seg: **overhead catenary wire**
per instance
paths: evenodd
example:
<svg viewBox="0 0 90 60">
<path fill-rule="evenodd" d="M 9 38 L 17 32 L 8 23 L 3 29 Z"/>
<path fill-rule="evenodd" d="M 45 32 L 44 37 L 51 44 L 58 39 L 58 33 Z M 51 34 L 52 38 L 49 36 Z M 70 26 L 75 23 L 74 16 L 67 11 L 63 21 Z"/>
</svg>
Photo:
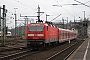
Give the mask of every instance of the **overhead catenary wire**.
<svg viewBox="0 0 90 60">
<path fill-rule="evenodd" d="M 75 10 L 70 6 L 74 12 L 75 13 Z M 75 15 L 74 16 L 74 21 L 75 19 Z M 70 4 L 68 0 L 67 0 L 69 4 Z"/>
<path fill-rule="evenodd" d="M 37 5 L 41 6 L 39 3 L 34 0 L 33 0 Z M 46 12 L 43 13 L 48 14 Z M 43 8 L 47 9 L 44 7 L 43 7 Z M 38 9 L 38 8 L 37 7 L 37 9 Z M 42 13 L 42 15 L 43 15 L 43 14 Z"/>
<path fill-rule="evenodd" d="M 18 0 L 13 0 L 15 1 L 31 9 L 36 10 L 38 9 L 35 9 L 23 3 Z"/>
<path fill-rule="evenodd" d="M 18 0 L 13 0 L 21 4 L 22 5 L 23 5 L 29 8 L 30 9 L 32 9 L 32 12 L 34 10 L 38 10 L 36 9 L 35 9 L 23 3 Z M 24 13 L 22 14 L 27 14 L 31 12 L 26 12 L 28 13 Z M 34 14 L 35 13 L 33 13 L 33 14 Z"/>
<path fill-rule="evenodd" d="M 74 12 L 76 11 L 70 6 Z M 69 4 L 70 4 L 68 0 L 67 0 Z"/>
<path fill-rule="evenodd" d="M 90 6 L 86 5 L 86 4 L 76 0 L 73 0 L 85 6 L 90 8 Z"/>
<path fill-rule="evenodd" d="M 15 1 L 31 9 L 37 10 L 38 8 L 35 9 L 21 2 L 17 0 L 13 0 Z M 41 5 L 39 3 L 34 0 L 33 1 L 39 5 Z M 28 12 L 24 14 L 30 13 Z M 41 15 L 43 15 L 42 13 Z M 44 13 L 45 13 L 45 12 L 44 11 Z M 34 14 L 35 14 L 35 13 L 34 12 Z"/>
<path fill-rule="evenodd" d="M 75 17 L 73 15 L 60 5 L 58 1 L 56 0 L 55 0 L 60 6 L 62 8 L 73 17 Z"/>
<path fill-rule="evenodd" d="M 18 0 L 14 0 L 13 3 L 17 3 L 16 2 L 20 4 L 26 6 L 22 8 L 25 8 L 23 9 L 30 8 L 30 10 L 33 10 L 31 11 L 36 10 L 38 10 L 31 7 L 26 4 L 23 3 Z M 12 7 L 13 10 L 14 6 L 18 6 L 17 5 L 10 3 L 6 3 L 8 8 L 8 6 L 11 7 Z M 10 7 L 10 10 L 9 11 L 12 9 Z M 18 8 L 20 8 L 19 5 Z"/>
<path fill-rule="evenodd" d="M 61 14 L 59 14 L 59 15 L 55 17 L 55 18 L 50 21 L 52 21 L 59 17 Z"/>
</svg>

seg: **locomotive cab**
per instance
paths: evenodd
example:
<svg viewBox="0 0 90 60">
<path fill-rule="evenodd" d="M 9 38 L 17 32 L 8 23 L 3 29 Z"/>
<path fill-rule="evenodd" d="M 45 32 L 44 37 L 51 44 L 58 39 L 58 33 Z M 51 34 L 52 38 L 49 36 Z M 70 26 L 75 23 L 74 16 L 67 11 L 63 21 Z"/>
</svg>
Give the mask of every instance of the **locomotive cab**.
<svg viewBox="0 0 90 60">
<path fill-rule="evenodd" d="M 44 31 L 45 33 L 45 26 L 42 24 L 37 24 L 39 23 L 35 24 L 28 24 L 26 27 L 26 35 L 27 43 L 27 47 L 33 47 L 33 48 L 42 46 L 44 44 L 45 36 Z"/>
</svg>

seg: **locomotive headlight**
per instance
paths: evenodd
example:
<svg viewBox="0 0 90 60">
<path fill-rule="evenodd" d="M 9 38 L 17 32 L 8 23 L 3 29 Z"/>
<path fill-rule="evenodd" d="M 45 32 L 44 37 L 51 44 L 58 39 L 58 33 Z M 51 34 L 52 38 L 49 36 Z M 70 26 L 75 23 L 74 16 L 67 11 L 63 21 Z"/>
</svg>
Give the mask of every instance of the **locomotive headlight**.
<svg viewBox="0 0 90 60">
<path fill-rule="evenodd" d="M 28 36 L 34 36 L 34 34 L 28 34 Z"/>
<path fill-rule="evenodd" d="M 44 34 L 37 34 L 37 36 L 44 36 Z"/>
</svg>

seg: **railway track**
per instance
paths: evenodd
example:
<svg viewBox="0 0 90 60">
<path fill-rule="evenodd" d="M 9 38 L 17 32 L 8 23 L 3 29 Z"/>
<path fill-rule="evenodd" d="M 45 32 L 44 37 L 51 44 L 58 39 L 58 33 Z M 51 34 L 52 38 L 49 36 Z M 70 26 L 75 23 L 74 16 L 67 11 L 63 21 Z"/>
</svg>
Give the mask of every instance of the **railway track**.
<svg viewBox="0 0 90 60">
<path fill-rule="evenodd" d="M 43 51 L 34 51 L 26 50 L 15 53 L 7 55 L 5 55 L 1 57 L 0 56 L 0 60 L 65 60 L 76 50 L 79 45 L 80 47 L 80 44 L 84 41 L 77 41 L 79 42 L 73 41 L 72 40 L 70 45 L 68 42 L 63 43 L 65 44 L 60 44 L 60 46 L 49 48 L 51 49 L 47 49 Z M 66 47 L 67 47 L 67 48 L 66 49 Z M 60 57 L 61 57 L 61 58 L 60 59 Z"/>
<path fill-rule="evenodd" d="M 47 60 L 67 60 L 68 57 L 81 45 L 83 41 L 78 41 L 80 42 L 77 42 L 70 46 L 62 50 L 51 56 L 46 59 Z"/>
<path fill-rule="evenodd" d="M 23 50 L 25 51 L 21 51 L 11 54 L 0 57 L 0 60 L 15 60 L 19 59 L 28 55 L 31 55 L 39 52 L 40 51 L 33 52 L 29 50 Z"/>
<path fill-rule="evenodd" d="M 22 51 L 18 52 L 4 56 L 0 57 L 0 60 L 17 60 L 21 58 L 25 57 L 29 55 L 33 55 L 38 53 L 41 52 L 48 50 L 50 48 L 45 49 L 43 51 L 43 49 L 39 51 L 35 50 L 37 51 L 31 51 L 30 49 L 28 50 L 23 51 L 21 52 Z"/>
<path fill-rule="evenodd" d="M 5 46 L 4 47 L 0 45 L 0 52 L 5 51 L 11 51 L 15 49 L 26 48 L 26 41 L 24 40 L 15 40 L 17 41 L 13 40 L 10 40 L 5 42 Z"/>
<path fill-rule="evenodd" d="M 59 46 L 56 46 L 56 47 L 51 48 L 47 50 L 32 55 L 29 55 L 18 60 L 63 60 L 63 59 L 67 59 L 71 55 L 71 53 L 73 53 L 74 50 L 73 51 L 72 50 L 73 48 L 75 48 L 75 45 L 77 45 L 78 44 L 78 46 L 77 47 L 81 45 L 77 43 L 82 43 L 83 41 L 78 41 L 78 40 L 71 41 L 71 44 L 68 43 L 68 42 L 66 42 L 59 45 Z M 68 49 L 70 49 L 69 51 Z M 57 58 L 57 56 L 59 57 Z M 61 57 L 61 59 L 59 59 Z M 70 47 L 73 47 L 73 48 Z M 76 48 L 76 49 L 78 49 Z M 66 52 L 65 51 L 66 51 Z M 72 51 L 72 52 L 71 51 Z M 67 55 L 66 54 L 67 54 Z M 63 56 L 63 57 L 62 56 Z"/>
<path fill-rule="evenodd" d="M 29 51 L 21 51 L 23 52 L 19 52 L 7 55 L 0 57 L 0 60 L 11 60 L 18 55 L 28 52 Z"/>
</svg>

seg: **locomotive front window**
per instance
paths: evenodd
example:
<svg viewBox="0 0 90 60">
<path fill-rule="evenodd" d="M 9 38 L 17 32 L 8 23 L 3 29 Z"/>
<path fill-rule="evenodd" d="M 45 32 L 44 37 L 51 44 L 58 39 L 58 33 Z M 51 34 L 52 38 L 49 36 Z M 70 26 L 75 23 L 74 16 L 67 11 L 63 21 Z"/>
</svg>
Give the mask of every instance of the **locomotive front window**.
<svg viewBox="0 0 90 60">
<path fill-rule="evenodd" d="M 28 29 L 28 31 L 36 31 L 36 26 L 29 26 Z"/>
<path fill-rule="evenodd" d="M 44 27 L 42 26 L 37 26 L 36 28 L 38 29 L 35 31 L 43 31 Z"/>
<path fill-rule="evenodd" d="M 44 27 L 42 26 L 29 26 L 28 29 L 28 31 L 43 31 L 44 29 Z"/>
</svg>

